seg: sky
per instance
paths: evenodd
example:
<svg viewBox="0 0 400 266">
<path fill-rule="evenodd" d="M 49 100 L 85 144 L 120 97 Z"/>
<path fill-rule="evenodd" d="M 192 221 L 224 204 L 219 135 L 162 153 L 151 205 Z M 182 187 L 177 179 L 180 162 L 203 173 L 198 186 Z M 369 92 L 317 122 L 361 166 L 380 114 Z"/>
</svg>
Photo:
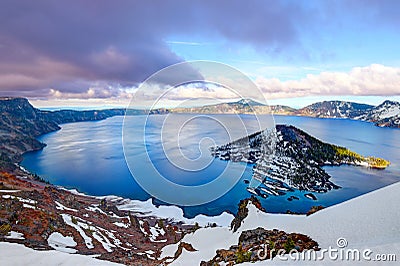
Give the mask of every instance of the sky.
<svg viewBox="0 0 400 266">
<path fill-rule="evenodd" d="M 257 85 L 269 103 L 300 107 L 319 100 L 340 99 L 377 104 L 386 99 L 400 100 L 400 15 L 400 1 L 383 0 L 265 1 L 182 1 L 178 0 L 162 1 L 107 1 L 103 0 L 69 1 L 15 1 L 1 0 L 0 8 L 0 96 L 27 97 L 37 106 L 124 106 L 148 77 L 172 64 L 194 60 L 208 60 L 227 64 L 243 72 Z M 210 97 L 218 97 L 219 92 L 210 90 Z"/>
</svg>

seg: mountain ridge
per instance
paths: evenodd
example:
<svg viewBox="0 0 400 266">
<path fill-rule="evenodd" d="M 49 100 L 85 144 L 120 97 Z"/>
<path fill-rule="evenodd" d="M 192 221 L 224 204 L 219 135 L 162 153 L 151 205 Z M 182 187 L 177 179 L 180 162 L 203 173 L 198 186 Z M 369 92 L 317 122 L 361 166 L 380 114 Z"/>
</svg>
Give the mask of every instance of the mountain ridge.
<svg viewBox="0 0 400 266">
<path fill-rule="evenodd" d="M 377 126 L 382 127 L 400 128 L 400 103 L 395 101 L 387 100 L 377 106 L 367 104 L 345 101 L 340 101 L 336 100 L 317 102 L 302 108 L 297 109 L 284 105 L 265 105 L 260 103 L 254 104 L 255 101 L 248 103 L 249 99 L 244 99 L 235 102 L 223 103 L 198 107 L 176 108 L 170 108 L 168 112 L 181 113 L 223 114 L 267 114 L 284 115 L 303 116 L 325 118 L 337 118 L 359 120 L 373 123 Z"/>
</svg>

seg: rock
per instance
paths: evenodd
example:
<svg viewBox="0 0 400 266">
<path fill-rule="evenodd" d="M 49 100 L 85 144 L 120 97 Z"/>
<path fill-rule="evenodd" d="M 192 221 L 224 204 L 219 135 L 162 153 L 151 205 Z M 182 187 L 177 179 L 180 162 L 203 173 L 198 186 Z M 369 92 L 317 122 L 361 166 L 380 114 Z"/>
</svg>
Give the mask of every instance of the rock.
<svg viewBox="0 0 400 266">
<path fill-rule="evenodd" d="M 192 245 L 188 243 L 184 242 L 180 242 L 180 243 L 177 250 L 174 255 L 174 257 L 175 259 L 179 257 L 181 254 L 183 250 L 184 249 L 190 252 L 193 252 L 198 250 L 194 249 Z"/>
<path fill-rule="evenodd" d="M 306 215 L 308 216 L 316 212 L 325 208 L 325 207 L 320 205 L 318 206 L 312 206 L 309 211 L 308 211 Z"/>
<path fill-rule="evenodd" d="M 265 212 L 265 210 L 261 205 L 260 201 L 254 196 L 252 195 L 251 197 L 240 201 L 238 205 L 238 211 L 231 223 L 231 231 L 232 229 L 235 233 L 241 225 L 242 221 L 247 217 L 248 213 L 247 205 L 249 202 L 249 201 L 253 203 L 258 209 Z"/>
<path fill-rule="evenodd" d="M 221 265 L 221 263 L 225 263 L 225 265 L 232 265 L 244 262 L 253 262 L 271 259 L 277 254 L 275 253 L 267 252 L 274 248 L 276 251 L 281 250 L 285 253 L 289 253 L 293 249 L 299 252 L 310 249 L 319 250 L 318 243 L 307 236 L 302 234 L 292 233 L 289 234 L 283 231 L 277 230 L 278 229 L 268 230 L 260 227 L 256 229 L 244 231 L 240 234 L 238 245 L 231 246 L 228 250 L 222 249 L 217 250 L 214 258 L 209 261 L 203 261 L 200 265 L 207 266 Z"/>
</svg>

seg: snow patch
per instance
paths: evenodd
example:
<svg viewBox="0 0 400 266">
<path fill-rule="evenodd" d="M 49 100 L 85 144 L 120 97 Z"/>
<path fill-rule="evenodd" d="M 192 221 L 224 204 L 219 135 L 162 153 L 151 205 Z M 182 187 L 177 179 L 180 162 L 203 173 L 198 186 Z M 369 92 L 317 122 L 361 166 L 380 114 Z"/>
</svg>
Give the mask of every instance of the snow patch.
<svg viewBox="0 0 400 266">
<path fill-rule="evenodd" d="M 17 196 L 9 195 L 2 195 L 2 198 L 7 199 L 15 199 L 21 202 L 31 204 L 37 204 L 37 201 L 29 199 L 22 198 Z"/>
<path fill-rule="evenodd" d="M 60 233 L 58 232 L 54 232 L 48 237 L 47 241 L 49 245 L 50 246 L 56 250 L 67 253 L 76 253 L 77 251 L 78 250 L 72 248 L 70 247 L 75 247 L 77 244 L 74 240 L 72 236 L 64 236 Z"/>
<path fill-rule="evenodd" d="M 225 212 L 218 216 L 208 216 L 200 214 L 191 219 L 184 217 L 184 214 L 181 208 L 174 206 L 161 206 L 157 207 L 153 205 L 151 199 L 144 201 L 142 201 L 125 199 L 116 207 L 120 210 L 135 212 L 139 216 L 144 217 L 153 216 L 164 219 L 168 219 L 172 218 L 176 221 L 181 221 L 187 224 L 193 224 L 197 222 L 200 226 L 205 226 L 211 223 L 215 223 L 221 226 L 226 226 L 230 225 L 231 221 L 233 220 L 234 216 Z"/>
<path fill-rule="evenodd" d="M 77 230 L 80 235 L 81 235 L 85 242 L 85 246 L 86 244 L 87 248 L 92 249 L 94 248 L 92 241 L 92 239 L 88 236 L 86 234 L 80 225 L 76 224 L 72 222 L 72 216 L 68 214 L 61 214 L 62 217 L 65 223 L 70 226 Z M 74 219 L 79 219 L 81 218 L 74 217 Z M 81 225 L 83 224 L 81 223 L 80 223 Z"/>
<path fill-rule="evenodd" d="M 56 202 L 55 200 L 56 206 L 57 204 L 56 209 L 60 210 L 64 210 L 76 212 L 78 211 L 75 209 L 69 208 L 63 205 L 57 201 Z"/>
<path fill-rule="evenodd" d="M 0 193 L 14 193 L 19 192 L 22 190 L 0 190 Z"/>
<path fill-rule="evenodd" d="M 122 265 L 104 260 L 98 260 L 90 256 L 81 255 L 75 254 L 69 254 L 61 252 L 55 250 L 47 251 L 39 251 L 28 248 L 23 245 L 14 243 L 0 242 L 0 265 L 13 265 L 17 266 L 32 265 L 50 265 L 67 266 L 71 265 L 88 266 L 94 266 L 98 265 L 105 266 L 111 266 Z"/>
<path fill-rule="evenodd" d="M 86 209 L 86 210 L 94 212 L 99 212 L 105 215 L 107 215 L 103 210 L 96 206 L 92 205 L 93 206 L 88 206 Z"/>
<path fill-rule="evenodd" d="M 130 225 L 125 223 L 119 222 L 114 222 L 113 224 L 119 227 L 125 228 L 129 228 Z"/>
<path fill-rule="evenodd" d="M 10 231 L 5 237 L 5 238 L 10 239 L 14 239 L 21 240 L 25 239 L 22 233 L 21 233 L 14 231 Z"/>
</svg>

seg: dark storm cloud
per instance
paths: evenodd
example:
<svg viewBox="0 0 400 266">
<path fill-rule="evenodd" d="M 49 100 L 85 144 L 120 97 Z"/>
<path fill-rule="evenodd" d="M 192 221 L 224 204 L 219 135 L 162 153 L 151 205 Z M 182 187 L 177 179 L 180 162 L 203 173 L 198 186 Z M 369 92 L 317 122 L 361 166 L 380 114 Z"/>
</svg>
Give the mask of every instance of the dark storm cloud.
<svg viewBox="0 0 400 266">
<path fill-rule="evenodd" d="M 169 49 L 165 41 L 169 36 L 210 36 L 240 43 L 248 43 L 260 48 L 282 48 L 297 42 L 297 24 L 306 23 L 308 19 L 303 10 L 293 2 L 286 6 L 287 1 L 118 1 L 12 1 L 0 2 L 0 93 L 9 95 L 34 96 L 44 97 L 49 94 L 51 88 L 63 93 L 78 95 L 87 91 L 91 83 L 99 83 L 112 85 L 133 86 L 145 80 L 149 75 L 169 65 L 183 60 Z"/>
</svg>

